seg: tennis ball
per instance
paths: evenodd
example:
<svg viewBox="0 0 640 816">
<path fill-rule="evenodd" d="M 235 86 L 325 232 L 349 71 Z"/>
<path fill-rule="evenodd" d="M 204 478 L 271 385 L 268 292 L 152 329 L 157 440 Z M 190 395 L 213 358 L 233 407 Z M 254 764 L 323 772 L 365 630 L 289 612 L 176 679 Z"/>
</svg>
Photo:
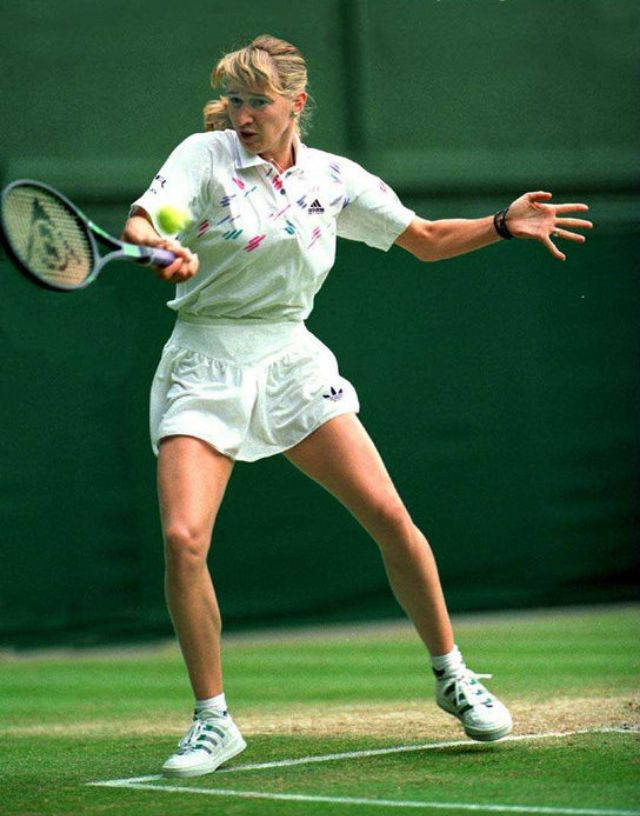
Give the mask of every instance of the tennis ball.
<svg viewBox="0 0 640 816">
<path fill-rule="evenodd" d="M 188 222 L 188 217 L 185 213 L 171 206 L 167 205 L 160 208 L 156 214 L 156 220 L 163 233 L 170 234 L 175 234 L 183 230 Z"/>
</svg>

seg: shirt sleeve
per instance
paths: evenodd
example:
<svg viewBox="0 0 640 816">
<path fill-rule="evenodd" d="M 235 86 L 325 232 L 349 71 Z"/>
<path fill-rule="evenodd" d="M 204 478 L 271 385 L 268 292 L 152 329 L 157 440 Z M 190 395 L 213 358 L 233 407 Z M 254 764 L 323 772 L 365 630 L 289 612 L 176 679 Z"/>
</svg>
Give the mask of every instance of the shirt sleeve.
<svg viewBox="0 0 640 816">
<path fill-rule="evenodd" d="M 213 163 L 212 152 L 206 138 L 207 134 L 193 134 L 187 138 L 174 149 L 153 179 L 148 189 L 131 206 L 130 214 L 134 207 L 141 207 L 150 215 L 155 229 L 161 235 L 176 234 L 163 231 L 157 220 L 157 214 L 162 207 L 170 206 L 185 214 L 187 222 L 192 223 L 198 219 L 206 204 L 208 187 L 213 174 Z"/>
<path fill-rule="evenodd" d="M 337 219 L 337 234 L 341 237 L 352 240 L 361 241 L 372 247 L 387 251 L 415 217 L 415 212 L 405 207 L 400 201 L 395 192 L 378 177 L 370 173 L 356 163 L 349 160 L 343 160 L 345 169 L 344 175 L 347 188 L 347 194 L 342 209 Z"/>
</svg>

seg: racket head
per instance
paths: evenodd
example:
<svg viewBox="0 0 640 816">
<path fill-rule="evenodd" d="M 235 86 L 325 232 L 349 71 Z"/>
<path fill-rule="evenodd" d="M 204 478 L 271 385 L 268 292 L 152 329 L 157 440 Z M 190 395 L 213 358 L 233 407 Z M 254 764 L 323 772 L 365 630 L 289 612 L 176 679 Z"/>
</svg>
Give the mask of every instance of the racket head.
<svg viewBox="0 0 640 816">
<path fill-rule="evenodd" d="M 63 195 L 48 185 L 28 179 L 20 179 L 9 184 L 2 192 L 0 200 L 0 234 L 2 242 L 18 269 L 40 286 L 57 291 L 74 291 L 88 285 L 99 272 L 99 257 L 95 241 L 80 211 Z"/>
</svg>

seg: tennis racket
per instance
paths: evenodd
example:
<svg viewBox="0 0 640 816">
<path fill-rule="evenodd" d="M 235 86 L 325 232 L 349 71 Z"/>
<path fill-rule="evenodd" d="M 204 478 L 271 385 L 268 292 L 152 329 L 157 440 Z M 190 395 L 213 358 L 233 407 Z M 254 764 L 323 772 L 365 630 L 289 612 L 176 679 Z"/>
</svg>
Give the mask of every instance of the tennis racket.
<svg viewBox="0 0 640 816">
<path fill-rule="evenodd" d="M 48 185 L 26 179 L 11 182 L 1 193 L 0 212 L 0 237 L 5 248 L 18 269 L 37 285 L 54 291 L 69 292 L 84 288 L 94 281 L 107 263 L 116 260 L 129 260 L 143 265 L 168 266 L 177 258 L 171 251 L 125 243 L 108 234 L 89 219 L 63 195 Z M 114 251 L 100 256 L 97 242 Z"/>
</svg>

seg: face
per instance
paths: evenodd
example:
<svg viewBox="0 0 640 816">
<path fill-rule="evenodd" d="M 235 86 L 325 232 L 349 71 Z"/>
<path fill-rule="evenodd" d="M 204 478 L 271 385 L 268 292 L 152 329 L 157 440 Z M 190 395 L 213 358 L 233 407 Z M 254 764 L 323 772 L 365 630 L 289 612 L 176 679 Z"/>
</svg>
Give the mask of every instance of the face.
<svg viewBox="0 0 640 816">
<path fill-rule="evenodd" d="M 300 93 L 294 99 L 265 90 L 257 90 L 234 83 L 229 85 L 227 93 L 228 101 L 228 113 L 234 128 L 245 148 L 252 154 L 277 153 L 287 147 L 295 128 L 295 120 L 292 116 L 292 112 L 300 113 L 306 100 L 306 94 Z"/>
</svg>

